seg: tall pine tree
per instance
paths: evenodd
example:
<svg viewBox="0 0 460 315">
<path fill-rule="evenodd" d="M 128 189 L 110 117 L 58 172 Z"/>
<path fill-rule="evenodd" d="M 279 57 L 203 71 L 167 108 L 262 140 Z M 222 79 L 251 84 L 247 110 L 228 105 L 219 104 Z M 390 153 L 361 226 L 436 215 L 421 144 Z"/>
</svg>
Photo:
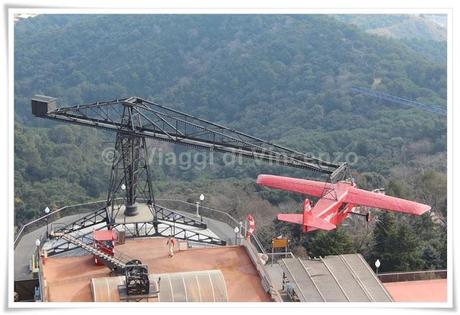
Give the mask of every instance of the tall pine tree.
<svg viewBox="0 0 460 315">
<path fill-rule="evenodd" d="M 397 224 L 396 219 L 394 214 L 389 212 L 382 212 L 376 224 L 374 232 L 374 245 L 369 263 L 372 265 L 377 258 L 381 263 L 380 271 L 388 272 L 399 271 L 409 271 L 420 270 L 423 266 L 422 253 L 418 245 L 417 235 L 413 231 L 412 227 L 406 224 Z"/>
</svg>

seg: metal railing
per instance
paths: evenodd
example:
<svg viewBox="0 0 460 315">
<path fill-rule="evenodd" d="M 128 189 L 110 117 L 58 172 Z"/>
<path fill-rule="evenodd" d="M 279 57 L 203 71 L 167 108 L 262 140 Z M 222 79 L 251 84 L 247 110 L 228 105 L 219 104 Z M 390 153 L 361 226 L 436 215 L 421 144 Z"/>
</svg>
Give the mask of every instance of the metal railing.
<svg viewBox="0 0 460 315">
<path fill-rule="evenodd" d="M 231 227 L 238 226 L 240 221 L 237 220 L 228 213 L 228 212 L 212 208 L 206 206 L 200 205 L 199 208 L 199 216 L 205 217 L 217 220 L 226 223 Z M 156 199 L 157 202 L 161 203 L 161 205 L 177 211 L 181 211 L 196 215 L 196 204 L 176 199 Z"/>
<path fill-rule="evenodd" d="M 270 265 L 277 264 L 280 259 L 290 258 L 294 258 L 295 257 L 293 253 L 291 252 L 276 252 L 272 253 L 268 252 L 270 253 L 266 253 L 267 257 L 268 257 L 267 264 L 272 264 Z"/>
<path fill-rule="evenodd" d="M 227 212 L 225 211 L 201 205 L 199 207 L 199 216 L 219 221 L 227 224 L 230 228 L 239 227 L 240 229 L 238 239 L 245 238 L 246 232 L 246 226 L 242 224 L 245 220 L 244 219 L 238 220 Z M 169 208 L 175 209 L 177 211 L 181 211 L 189 213 L 196 217 L 196 203 L 191 203 L 186 201 L 175 199 L 157 199 L 155 200 L 165 206 L 170 204 Z M 250 238 L 251 244 L 256 248 L 257 252 L 263 254 L 267 254 L 266 250 L 260 241 L 257 237 L 256 234 L 252 234 Z M 233 238 L 229 240 L 227 240 L 229 244 L 233 243 Z"/>
<path fill-rule="evenodd" d="M 101 201 L 96 201 L 67 206 L 62 207 L 45 215 L 34 220 L 22 226 L 16 234 L 14 241 L 14 248 L 15 248 L 24 235 L 29 233 L 54 222 L 64 217 L 71 215 L 77 214 L 81 214 L 93 211 L 98 209 L 106 205 L 106 200 L 99 200 Z"/>
<path fill-rule="evenodd" d="M 106 205 L 106 199 L 97 201 L 82 203 L 63 207 L 51 212 L 24 225 L 21 228 L 17 233 L 14 240 L 14 249 L 16 247 L 24 235 L 54 222 L 64 217 L 71 215 L 88 213 L 92 211 L 95 211 Z M 225 223 L 232 229 L 237 226 L 240 228 L 240 236 L 244 237 L 246 233 L 245 226 L 240 223 L 245 220 L 238 220 L 228 213 L 228 212 L 205 206 L 200 205 L 199 210 L 200 217 L 203 217 L 219 221 Z M 170 209 L 174 209 L 174 211 L 184 212 L 188 213 L 190 218 L 196 217 L 196 204 L 176 199 L 156 199 L 157 202 L 161 203 L 161 206 L 166 206 Z M 253 234 L 250 239 L 251 243 L 255 246 L 258 252 L 266 254 L 266 250 L 265 249 L 255 234 Z M 47 238 L 44 232 L 40 239 L 42 242 Z M 119 198 L 116 200 L 120 200 L 123 198 Z"/>
<path fill-rule="evenodd" d="M 414 281 L 422 280 L 445 279 L 447 278 L 447 270 L 428 270 L 426 271 L 405 272 L 401 272 L 379 273 L 377 276 L 381 282 L 385 283 L 388 282 Z"/>
</svg>

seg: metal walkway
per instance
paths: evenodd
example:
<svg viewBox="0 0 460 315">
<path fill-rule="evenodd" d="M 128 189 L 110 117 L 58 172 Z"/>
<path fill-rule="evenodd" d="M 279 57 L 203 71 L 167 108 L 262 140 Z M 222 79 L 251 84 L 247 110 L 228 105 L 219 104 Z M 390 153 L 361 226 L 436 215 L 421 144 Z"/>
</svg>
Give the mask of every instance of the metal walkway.
<svg viewBox="0 0 460 315">
<path fill-rule="evenodd" d="M 301 302 L 389 302 L 393 301 L 391 297 L 360 254 L 346 254 L 348 255 L 329 256 L 318 259 L 307 259 L 293 258 L 283 259 L 279 262 L 287 278 L 292 285 Z"/>
<path fill-rule="evenodd" d="M 83 249 L 93 255 L 97 256 L 101 261 L 106 266 L 115 272 L 121 272 L 127 267 L 126 263 L 117 258 L 113 256 L 108 255 L 91 245 L 84 242 L 74 237 L 69 234 L 61 233 L 53 233 L 52 237 L 59 237 Z"/>
</svg>

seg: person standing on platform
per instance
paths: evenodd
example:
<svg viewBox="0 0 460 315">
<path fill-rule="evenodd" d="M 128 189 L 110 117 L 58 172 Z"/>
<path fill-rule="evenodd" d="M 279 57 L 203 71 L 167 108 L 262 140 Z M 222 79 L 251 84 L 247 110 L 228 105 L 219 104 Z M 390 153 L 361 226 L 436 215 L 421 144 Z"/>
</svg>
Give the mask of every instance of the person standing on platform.
<svg viewBox="0 0 460 315">
<path fill-rule="evenodd" d="M 166 243 L 168 247 L 169 257 L 173 257 L 174 255 L 174 248 L 176 244 L 176 241 L 174 237 L 170 236 L 169 237 Z"/>
</svg>

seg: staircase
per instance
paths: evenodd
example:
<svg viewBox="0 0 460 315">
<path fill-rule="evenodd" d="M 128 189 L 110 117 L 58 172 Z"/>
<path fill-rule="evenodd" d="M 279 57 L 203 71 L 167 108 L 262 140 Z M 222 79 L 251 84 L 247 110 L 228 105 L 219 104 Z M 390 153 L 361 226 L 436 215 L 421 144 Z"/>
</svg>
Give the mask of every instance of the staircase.
<svg viewBox="0 0 460 315">
<path fill-rule="evenodd" d="M 63 233 L 52 233 L 52 237 L 59 237 L 85 250 L 91 254 L 95 256 L 106 266 L 111 269 L 114 273 L 121 274 L 123 273 L 127 265 L 127 264 L 119 259 L 109 255 L 99 250 L 93 246 L 89 244 L 83 242 L 77 238 L 69 234 Z"/>
</svg>

